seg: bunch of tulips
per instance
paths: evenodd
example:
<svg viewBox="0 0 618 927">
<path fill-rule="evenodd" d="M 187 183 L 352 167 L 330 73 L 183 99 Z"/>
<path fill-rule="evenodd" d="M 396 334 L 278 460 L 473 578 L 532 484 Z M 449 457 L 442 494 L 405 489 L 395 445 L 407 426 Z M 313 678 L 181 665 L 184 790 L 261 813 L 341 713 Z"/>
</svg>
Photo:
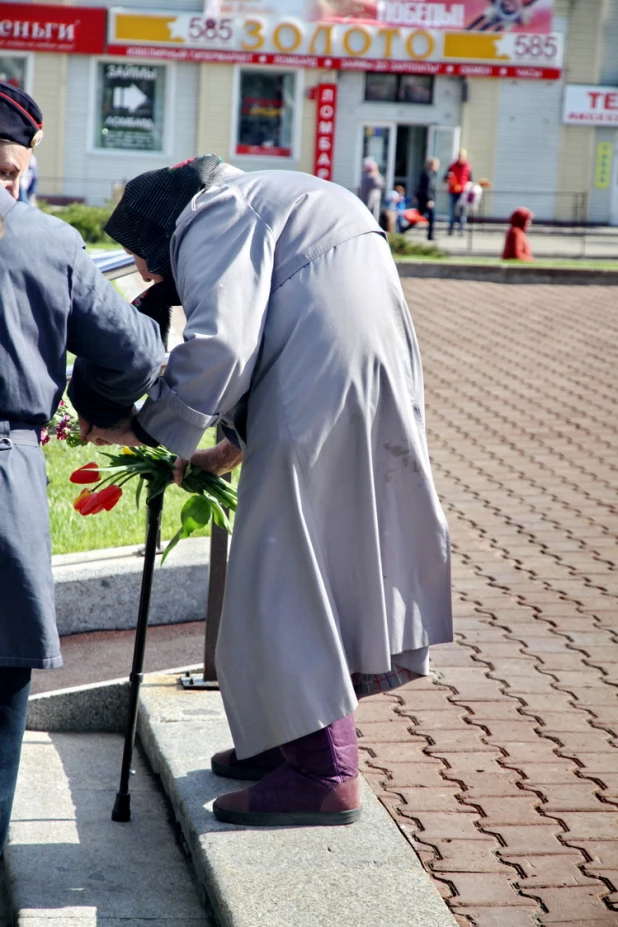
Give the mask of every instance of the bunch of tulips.
<svg viewBox="0 0 618 927">
<path fill-rule="evenodd" d="M 101 468 L 96 462 L 89 462 L 73 472 L 70 477 L 71 482 L 85 486 L 74 501 L 73 505 L 76 511 L 85 516 L 111 510 L 123 495 L 123 486 L 134 478 L 139 478 L 136 487 L 136 502 L 138 506 L 143 487 L 147 485 L 147 502 L 164 492 L 173 479 L 176 456 L 163 448 L 137 447 L 133 448 L 124 447 L 117 453 L 103 452 L 110 465 Z M 212 518 L 221 528 L 232 531 L 226 510 L 235 510 L 237 500 L 236 491 L 225 479 L 187 464 L 181 486 L 191 495 L 181 510 L 181 527 L 166 547 L 163 560 L 180 539 L 188 537 L 198 528 L 205 526 Z"/>
</svg>

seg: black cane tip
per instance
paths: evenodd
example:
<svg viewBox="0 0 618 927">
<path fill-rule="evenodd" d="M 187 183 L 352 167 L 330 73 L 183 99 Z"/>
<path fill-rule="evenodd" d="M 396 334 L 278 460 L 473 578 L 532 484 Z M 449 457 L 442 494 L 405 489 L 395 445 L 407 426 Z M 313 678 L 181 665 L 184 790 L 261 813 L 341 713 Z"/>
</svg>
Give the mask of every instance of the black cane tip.
<svg viewBox="0 0 618 927">
<path fill-rule="evenodd" d="M 130 798 L 130 794 L 117 793 L 115 802 L 111 817 L 114 822 L 129 822 L 131 819 Z"/>
</svg>

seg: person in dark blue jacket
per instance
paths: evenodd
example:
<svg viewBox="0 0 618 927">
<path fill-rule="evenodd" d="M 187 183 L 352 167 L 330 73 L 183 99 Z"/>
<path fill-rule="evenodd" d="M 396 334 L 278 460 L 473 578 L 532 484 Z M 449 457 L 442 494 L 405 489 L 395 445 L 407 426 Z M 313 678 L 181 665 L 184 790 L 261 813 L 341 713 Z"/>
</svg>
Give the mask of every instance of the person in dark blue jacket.
<svg viewBox="0 0 618 927">
<path fill-rule="evenodd" d="M 76 355 L 70 398 L 79 413 L 100 426 L 111 425 L 132 413 L 134 404 L 156 380 L 164 354 L 158 324 L 124 301 L 87 256 L 80 234 L 65 223 L 18 201 L 20 178 L 28 166 L 32 149 L 42 132 L 42 114 L 33 99 L 17 88 L 0 82 L 0 220 L 3 226 L 0 248 L 0 583 L 2 598 L 0 605 L 0 853 L 5 843 L 16 784 L 32 668 L 55 668 L 63 665 L 55 617 L 45 462 L 39 442 L 41 428 L 51 419 L 65 390 L 67 349 Z"/>
</svg>

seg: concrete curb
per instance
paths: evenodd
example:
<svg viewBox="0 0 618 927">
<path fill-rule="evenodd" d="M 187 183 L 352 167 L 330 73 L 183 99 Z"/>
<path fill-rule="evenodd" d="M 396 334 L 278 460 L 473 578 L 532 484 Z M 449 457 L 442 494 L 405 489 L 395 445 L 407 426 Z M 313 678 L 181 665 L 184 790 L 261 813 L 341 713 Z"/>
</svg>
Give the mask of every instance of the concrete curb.
<svg viewBox="0 0 618 927">
<path fill-rule="evenodd" d="M 52 557 L 52 569 L 55 581 L 57 624 L 61 636 L 90 631 L 122 630 L 134 628 L 136 624 L 144 561 L 138 545 L 57 556 Z M 204 619 L 207 599 L 210 546 L 210 538 L 191 538 L 181 542 L 161 567 L 159 557 L 154 572 L 149 624 L 156 625 L 191 622 Z"/>
<path fill-rule="evenodd" d="M 452 261 L 396 261 L 399 277 L 411 277 L 490 282 L 503 284 L 556 285 L 581 286 L 585 285 L 618 286 L 618 270 L 600 270 L 589 268 L 542 268 L 531 265 L 491 265 L 460 263 Z"/>
<path fill-rule="evenodd" d="M 413 851 L 368 785 L 363 781 L 363 818 L 352 827 L 248 829 L 219 824 L 209 809 L 214 797 L 239 785 L 212 775 L 209 768 L 212 753 L 229 745 L 231 739 L 219 692 L 182 690 L 177 681 L 187 666 L 164 673 L 147 674 L 142 685 L 138 729 L 140 740 L 154 771 L 158 774 L 192 856 L 195 877 L 215 909 L 219 927 L 333 927 L 356 927 L 363 922 L 375 927 L 456 927 L 456 922 Z M 98 720 L 109 726 L 108 716 L 126 695 L 126 680 L 115 680 L 110 683 L 64 690 L 32 698 L 29 727 L 47 724 L 47 731 L 76 730 L 81 718 L 92 732 Z M 10 889 L 13 903 L 23 895 L 24 887 L 32 886 L 32 865 L 20 865 L 21 842 L 18 838 L 10 858 Z M 37 790 L 30 782 L 26 791 L 32 806 L 28 817 L 39 816 Z M 46 787 L 48 815 L 54 816 L 55 785 L 50 781 Z M 67 898 L 64 885 L 75 883 L 61 873 L 57 877 L 63 887 L 56 886 L 58 897 Z M 110 829 L 107 805 L 99 823 L 105 840 Z M 20 913 L 18 923 L 34 923 L 30 904 Z M 142 786 L 139 774 L 132 788 L 139 811 Z M 140 814 L 127 831 L 139 840 Z M 39 851 L 36 839 L 29 839 L 27 858 Z M 74 927 L 87 927 L 71 908 Z M 135 910 L 131 923 L 141 926 L 140 912 Z M 89 837 L 93 847 L 98 842 L 95 829 Z M 62 910 L 55 910 L 54 917 L 62 918 Z M 73 788 L 83 788 L 76 779 Z"/>
<path fill-rule="evenodd" d="M 220 794 L 239 788 L 239 783 L 215 777 L 209 769 L 211 754 L 230 745 L 231 739 L 219 692 L 182 690 L 174 677 L 152 674 L 144 684 L 138 727 L 140 738 L 153 767 L 159 775 L 191 852 L 197 877 L 206 890 L 221 927 L 291 927 L 357 927 L 365 922 L 373 927 L 455 927 L 456 922 L 405 838 L 401 835 L 368 785 L 363 781 L 363 817 L 351 827 L 250 829 L 221 824 L 210 813 L 212 801 Z"/>
</svg>

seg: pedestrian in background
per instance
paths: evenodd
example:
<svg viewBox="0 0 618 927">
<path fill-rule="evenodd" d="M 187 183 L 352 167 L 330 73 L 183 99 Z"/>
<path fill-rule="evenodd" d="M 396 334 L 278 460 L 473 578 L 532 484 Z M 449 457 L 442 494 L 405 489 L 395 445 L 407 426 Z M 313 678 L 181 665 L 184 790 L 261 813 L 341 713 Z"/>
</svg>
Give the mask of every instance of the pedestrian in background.
<svg viewBox="0 0 618 927">
<path fill-rule="evenodd" d="M 447 184 L 450 205 L 448 234 L 452 235 L 456 224 L 459 223 L 461 234 L 463 234 L 466 223 L 466 214 L 460 208 L 460 200 L 466 184 L 472 180 L 472 168 L 467 159 L 467 151 L 463 148 L 459 150 L 458 157 L 448 168 L 444 178 Z"/>
<path fill-rule="evenodd" d="M 435 205 L 438 175 L 437 174 L 440 164 L 439 159 L 432 157 L 427 162 L 426 166 L 420 175 L 416 192 L 416 198 L 419 212 L 428 219 L 428 227 L 427 240 L 434 240 L 434 231 Z"/>
<path fill-rule="evenodd" d="M 503 260 L 516 260 L 530 262 L 534 260 L 530 244 L 526 232 L 530 226 L 534 215 L 530 210 L 524 207 L 520 207 L 514 211 L 510 218 L 510 227 L 507 233 L 502 256 Z"/>
<path fill-rule="evenodd" d="M 36 157 L 32 154 L 29 165 L 23 173 L 20 179 L 20 193 L 19 197 L 20 201 L 28 203 L 32 206 L 37 206 L 37 200 L 36 196 L 38 188 L 38 165 Z"/>
<path fill-rule="evenodd" d="M 378 222 L 380 218 L 380 210 L 382 195 L 385 185 L 384 177 L 380 173 L 377 163 L 373 158 L 364 158 L 359 197 L 368 208 Z"/>
<path fill-rule="evenodd" d="M 53 417 L 66 386 L 66 350 L 76 354 L 70 397 L 78 411 L 104 426 L 130 414 L 134 405 L 157 377 L 164 354 L 157 324 L 126 303 L 86 254 L 82 239 L 70 225 L 18 201 L 21 175 L 27 170 L 33 146 L 42 134 L 42 114 L 34 100 L 22 90 L 0 82 L 0 214 L 4 227 L 0 250 L 0 560 L 0 854 L 5 843 L 14 795 L 26 717 L 32 668 L 53 669 L 63 665 L 55 616 L 45 461 L 39 444 L 41 428 Z"/>
</svg>

